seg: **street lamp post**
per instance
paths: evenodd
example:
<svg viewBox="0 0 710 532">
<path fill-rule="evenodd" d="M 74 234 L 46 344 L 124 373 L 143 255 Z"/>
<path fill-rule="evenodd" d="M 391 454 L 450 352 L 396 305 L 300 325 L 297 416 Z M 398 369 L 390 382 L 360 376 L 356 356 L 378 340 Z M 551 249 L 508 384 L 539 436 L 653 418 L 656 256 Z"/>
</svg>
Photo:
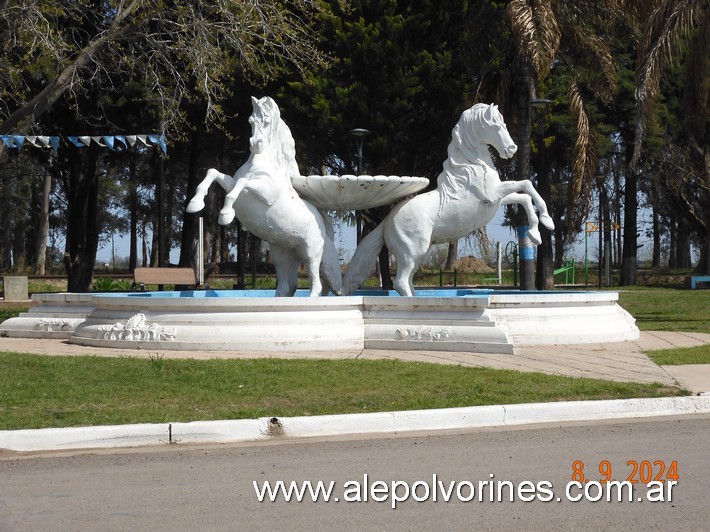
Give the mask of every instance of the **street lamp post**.
<svg viewBox="0 0 710 532">
<path fill-rule="evenodd" d="M 356 137 L 358 151 L 357 154 L 358 159 L 357 174 L 361 176 L 363 168 L 363 151 L 364 137 L 371 133 L 369 130 L 362 128 L 355 128 L 350 131 L 350 134 Z M 362 238 L 362 217 L 360 211 L 356 211 L 356 241 L 358 245 Z"/>
<path fill-rule="evenodd" d="M 604 199 L 604 184 L 605 176 L 601 175 L 597 175 L 597 182 L 599 189 L 599 211 L 598 215 L 599 219 L 598 228 L 599 232 L 598 239 L 598 289 L 602 291 L 603 285 L 602 281 L 603 271 L 603 264 L 604 252 L 603 243 L 605 227 L 604 210 L 603 211 Z"/>
<path fill-rule="evenodd" d="M 161 154 L 159 153 L 155 155 L 158 157 L 158 181 L 157 186 L 156 201 L 158 209 L 158 266 L 163 268 L 166 264 L 166 254 L 165 216 L 165 181 L 164 160 Z"/>
</svg>

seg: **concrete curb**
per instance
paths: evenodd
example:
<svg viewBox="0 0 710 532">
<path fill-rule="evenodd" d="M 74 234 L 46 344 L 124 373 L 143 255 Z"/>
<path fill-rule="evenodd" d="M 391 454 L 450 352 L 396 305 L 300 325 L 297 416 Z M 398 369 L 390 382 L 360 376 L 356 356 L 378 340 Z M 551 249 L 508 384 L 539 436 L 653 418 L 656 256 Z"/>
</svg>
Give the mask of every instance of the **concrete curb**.
<svg viewBox="0 0 710 532">
<path fill-rule="evenodd" d="M 129 425 L 35 429 L 8 431 L 0 431 L 0 448 L 20 452 L 100 448 L 133 447 L 177 443 L 231 443 L 293 438 L 321 437 L 357 434 L 444 430 L 559 422 L 635 418 L 687 414 L 710 414 L 710 395 L 688 397 L 567 402 L 485 406 L 461 408 L 284 418 L 266 418 L 224 421 L 202 421 L 185 423 L 137 424 Z"/>
</svg>

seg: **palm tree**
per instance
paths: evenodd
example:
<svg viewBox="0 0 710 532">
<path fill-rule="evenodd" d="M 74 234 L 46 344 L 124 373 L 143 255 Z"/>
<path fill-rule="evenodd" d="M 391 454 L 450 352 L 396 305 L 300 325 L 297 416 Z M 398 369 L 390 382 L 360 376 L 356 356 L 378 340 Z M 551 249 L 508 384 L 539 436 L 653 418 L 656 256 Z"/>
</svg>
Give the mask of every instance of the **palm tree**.
<svg viewBox="0 0 710 532">
<path fill-rule="evenodd" d="M 506 11 L 510 22 L 517 54 L 513 91 L 516 95 L 519 144 L 519 179 L 527 178 L 530 174 L 530 101 L 540 96 L 540 88 L 556 62 L 563 62 L 572 73 L 567 91 L 569 109 L 576 126 L 576 137 L 572 170 L 572 180 L 568 188 L 566 219 L 571 227 L 579 226 L 584 209 L 579 207 L 588 203 L 597 172 L 596 142 L 590 126 L 591 121 L 581 86 L 585 85 L 586 91 L 603 101 L 610 101 L 616 85 L 617 69 L 609 46 L 598 33 L 600 28 L 608 27 L 610 20 L 620 20 L 622 12 L 614 0 L 596 0 L 569 2 L 553 2 L 549 0 L 512 0 L 507 6 Z M 538 270 L 542 270 L 538 288 L 554 288 L 552 272 L 552 248 L 550 235 L 545 233 L 542 244 L 538 249 Z M 539 171 L 537 186 L 545 200 L 549 202 L 549 178 Z"/>
<path fill-rule="evenodd" d="M 706 134 L 710 112 L 710 5 L 707 0 L 657 0 L 650 3 L 651 10 L 647 26 L 638 50 L 639 59 L 636 88 L 636 128 L 632 166 L 636 165 L 642 156 L 647 124 L 650 114 L 650 105 L 659 93 L 662 79 L 674 62 L 685 53 L 687 58 L 686 73 L 682 103 L 682 114 L 684 137 L 680 140 L 685 149 L 683 158 L 689 163 L 683 181 L 672 187 L 675 198 L 692 227 L 701 238 L 701 256 L 696 269 L 696 273 L 710 274 L 710 171 L 708 166 L 710 159 Z"/>
</svg>

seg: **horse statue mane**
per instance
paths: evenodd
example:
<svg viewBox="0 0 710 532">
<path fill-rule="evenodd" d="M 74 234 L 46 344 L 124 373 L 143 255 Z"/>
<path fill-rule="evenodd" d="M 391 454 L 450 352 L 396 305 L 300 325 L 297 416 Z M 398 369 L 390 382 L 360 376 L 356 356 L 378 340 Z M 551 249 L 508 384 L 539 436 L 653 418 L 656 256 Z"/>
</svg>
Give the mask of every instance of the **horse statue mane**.
<svg viewBox="0 0 710 532">
<path fill-rule="evenodd" d="M 555 228 L 544 201 L 529 180 L 501 182 L 488 146 L 493 147 L 501 158 L 510 159 L 516 153 L 517 147 L 509 133 L 496 105 L 477 104 L 464 112 L 452 131 L 452 140 L 448 147 L 448 158 L 438 179 L 437 189 L 417 195 L 398 204 L 385 219 L 360 242 L 351 259 L 343 284 L 343 294 L 349 294 L 359 287 L 374 268 L 375 260 L 384 245 L 394 254 L 397 264 L 397 273 L 393 286 L 400 295 L 411 296 L 415 293 L 413 278 L 432 244 L 456 240 L 487 224 L 494 217 L 500 205 L 520 204 L 527 215 L 529 225 L 528 236 L 533 244 L 538 245 L 543 241 L 537 225 L 541 223 L 550 230 Z"/>
<path fill-rule="evenodd" d="M 286 178 L 284 183 L 279 183 L 279 185 L 292 187 L 291 178 L 300 174 L 295 155 L 295 142 L 289 127 L 282 119 L 278 106 L 273 99 L 267 96 L 258 100 L 252 98 L 255 109 L 258 107 L 270 123 L 269 132 L 269 143 L 273 150 L 272 158 L 279 170 L 278 175 Z"/>
<path fill-rule="evenodd" d="M 205 207 L 204 199 L 212 183 L 217 181 L 227 193 L 218 220 L 221 225 L 229 224 L 236 216 L 246 229 L 269 243 L 277 277 L 277 296 L 291 296 L 297 291 L 298 270 L 302 262 L 306 264 L 311 296 L 318 296 L 323 289 L 320 274 L 330 292 L 339 293 L 342 285 L 342 274 L 337 251 L 333 242 L 332 226 L 327 216 L 297 194 L 291 180 L 300 174 L 295 155 L 295 143 L 290 130 L 282 119 L 278 106 L 270 97 L 252 98 L 253 111 L 249 119 L 252 131 L 249 141 L 250 153 L 248 160 L 231 176 L 211 167 L 187 206 L 187 212 L 197 212 Z"/>
<path fill-rule="evenodd" d="M 480 200 L 486 202 L 493 202 L 493 184 L 488 182 L 486 176 L 489 170 L 495 172 L 488 148 L 479 139 L 478 131 L 485 127 L 505 126 L 504 120 L 496 105 L 479 103 L 464 111 L 452 131 L 452 139 L 447 149 L 448 159 L 444 162 L 442 171 L 437 178 L 437 185 L 441 192 L 440 210 L 444 208 L 447 202 L 458 194 L 463 187 L 470 187 L 476 177 L 483 177 L 483 185 L 477 195 Z M 484 170 L 482 176 L 476 173 L 476 167 L 480 167 Z"/>
</svg>

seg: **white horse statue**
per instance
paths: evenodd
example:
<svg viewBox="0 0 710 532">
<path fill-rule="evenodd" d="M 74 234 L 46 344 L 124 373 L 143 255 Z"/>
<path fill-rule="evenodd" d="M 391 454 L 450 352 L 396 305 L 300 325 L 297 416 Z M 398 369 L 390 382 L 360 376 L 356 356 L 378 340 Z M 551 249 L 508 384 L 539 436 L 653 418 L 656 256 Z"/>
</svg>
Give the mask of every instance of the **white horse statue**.
<svg viewBox="0 0 710 532">
<path fill-rule="evenodd" d="M 448 148 L 448 157 L 437 180 L 437 189 L 414 197 L 397 205 L 379 226 L 364 238 L 354 253 L 343 282 L 343 293 L 348 294 L 356 290 L 374 269 L 375 259 L 384 242 L 396 258 L 397 270 L 394 286 L 399 295 L 414 296 L 413 277 L 431 245 L 456 240 L 487 224 L 494 217 L 500 205 L 521 204 L 526 212 L 530 227 L 528 236 L 535 246 L 541 243 L 538 221 L 550 230 L 555 227 L 544 202 L 529 180 L 502 182 L 495 168 L 487 146 L 492 145 L 503 158 L 511 158 L 518 149 L 508 132 L 502 116 L 495 105 L 477 104 L 465 111 L 452 131 L 452 140 Z M 540 214 L 539 220 L 535 212 L 535 206 Z"/>
<path fill-rule="evenodd" d="M 228 225 L 237 216 L 245 229 L 268 242 L 277 276 L 276 296 L 291 296 L 296 292 L 298 267 L 305 261 L 310 284 L 310 296 L 318 296 L 323 290 L 320 273 L 327 288 L 337 294 L 341 292 L 342 278 L 338 256 L 333 240 L 333 230 L 329 218 L 310 203 L 299 197 L 291 182 L 291 177 L 300 173 L 295 158 L 295 144 L 289 128 L 280 117 L 280 111 L 272 98 L 264 97 L 258 100 L 252 97 L 253 112 L 249 120 L 252 130 L 250 141 L 250 155 L 247 161 L 232 177 L 215 169 L 209 170 L 187 207 L 187 212 L 194 213 L 204 209 L 204 199 L 211 184 L 216 181 L 228 192 L 219 217 L 219 224 Z"/>
</svg>

